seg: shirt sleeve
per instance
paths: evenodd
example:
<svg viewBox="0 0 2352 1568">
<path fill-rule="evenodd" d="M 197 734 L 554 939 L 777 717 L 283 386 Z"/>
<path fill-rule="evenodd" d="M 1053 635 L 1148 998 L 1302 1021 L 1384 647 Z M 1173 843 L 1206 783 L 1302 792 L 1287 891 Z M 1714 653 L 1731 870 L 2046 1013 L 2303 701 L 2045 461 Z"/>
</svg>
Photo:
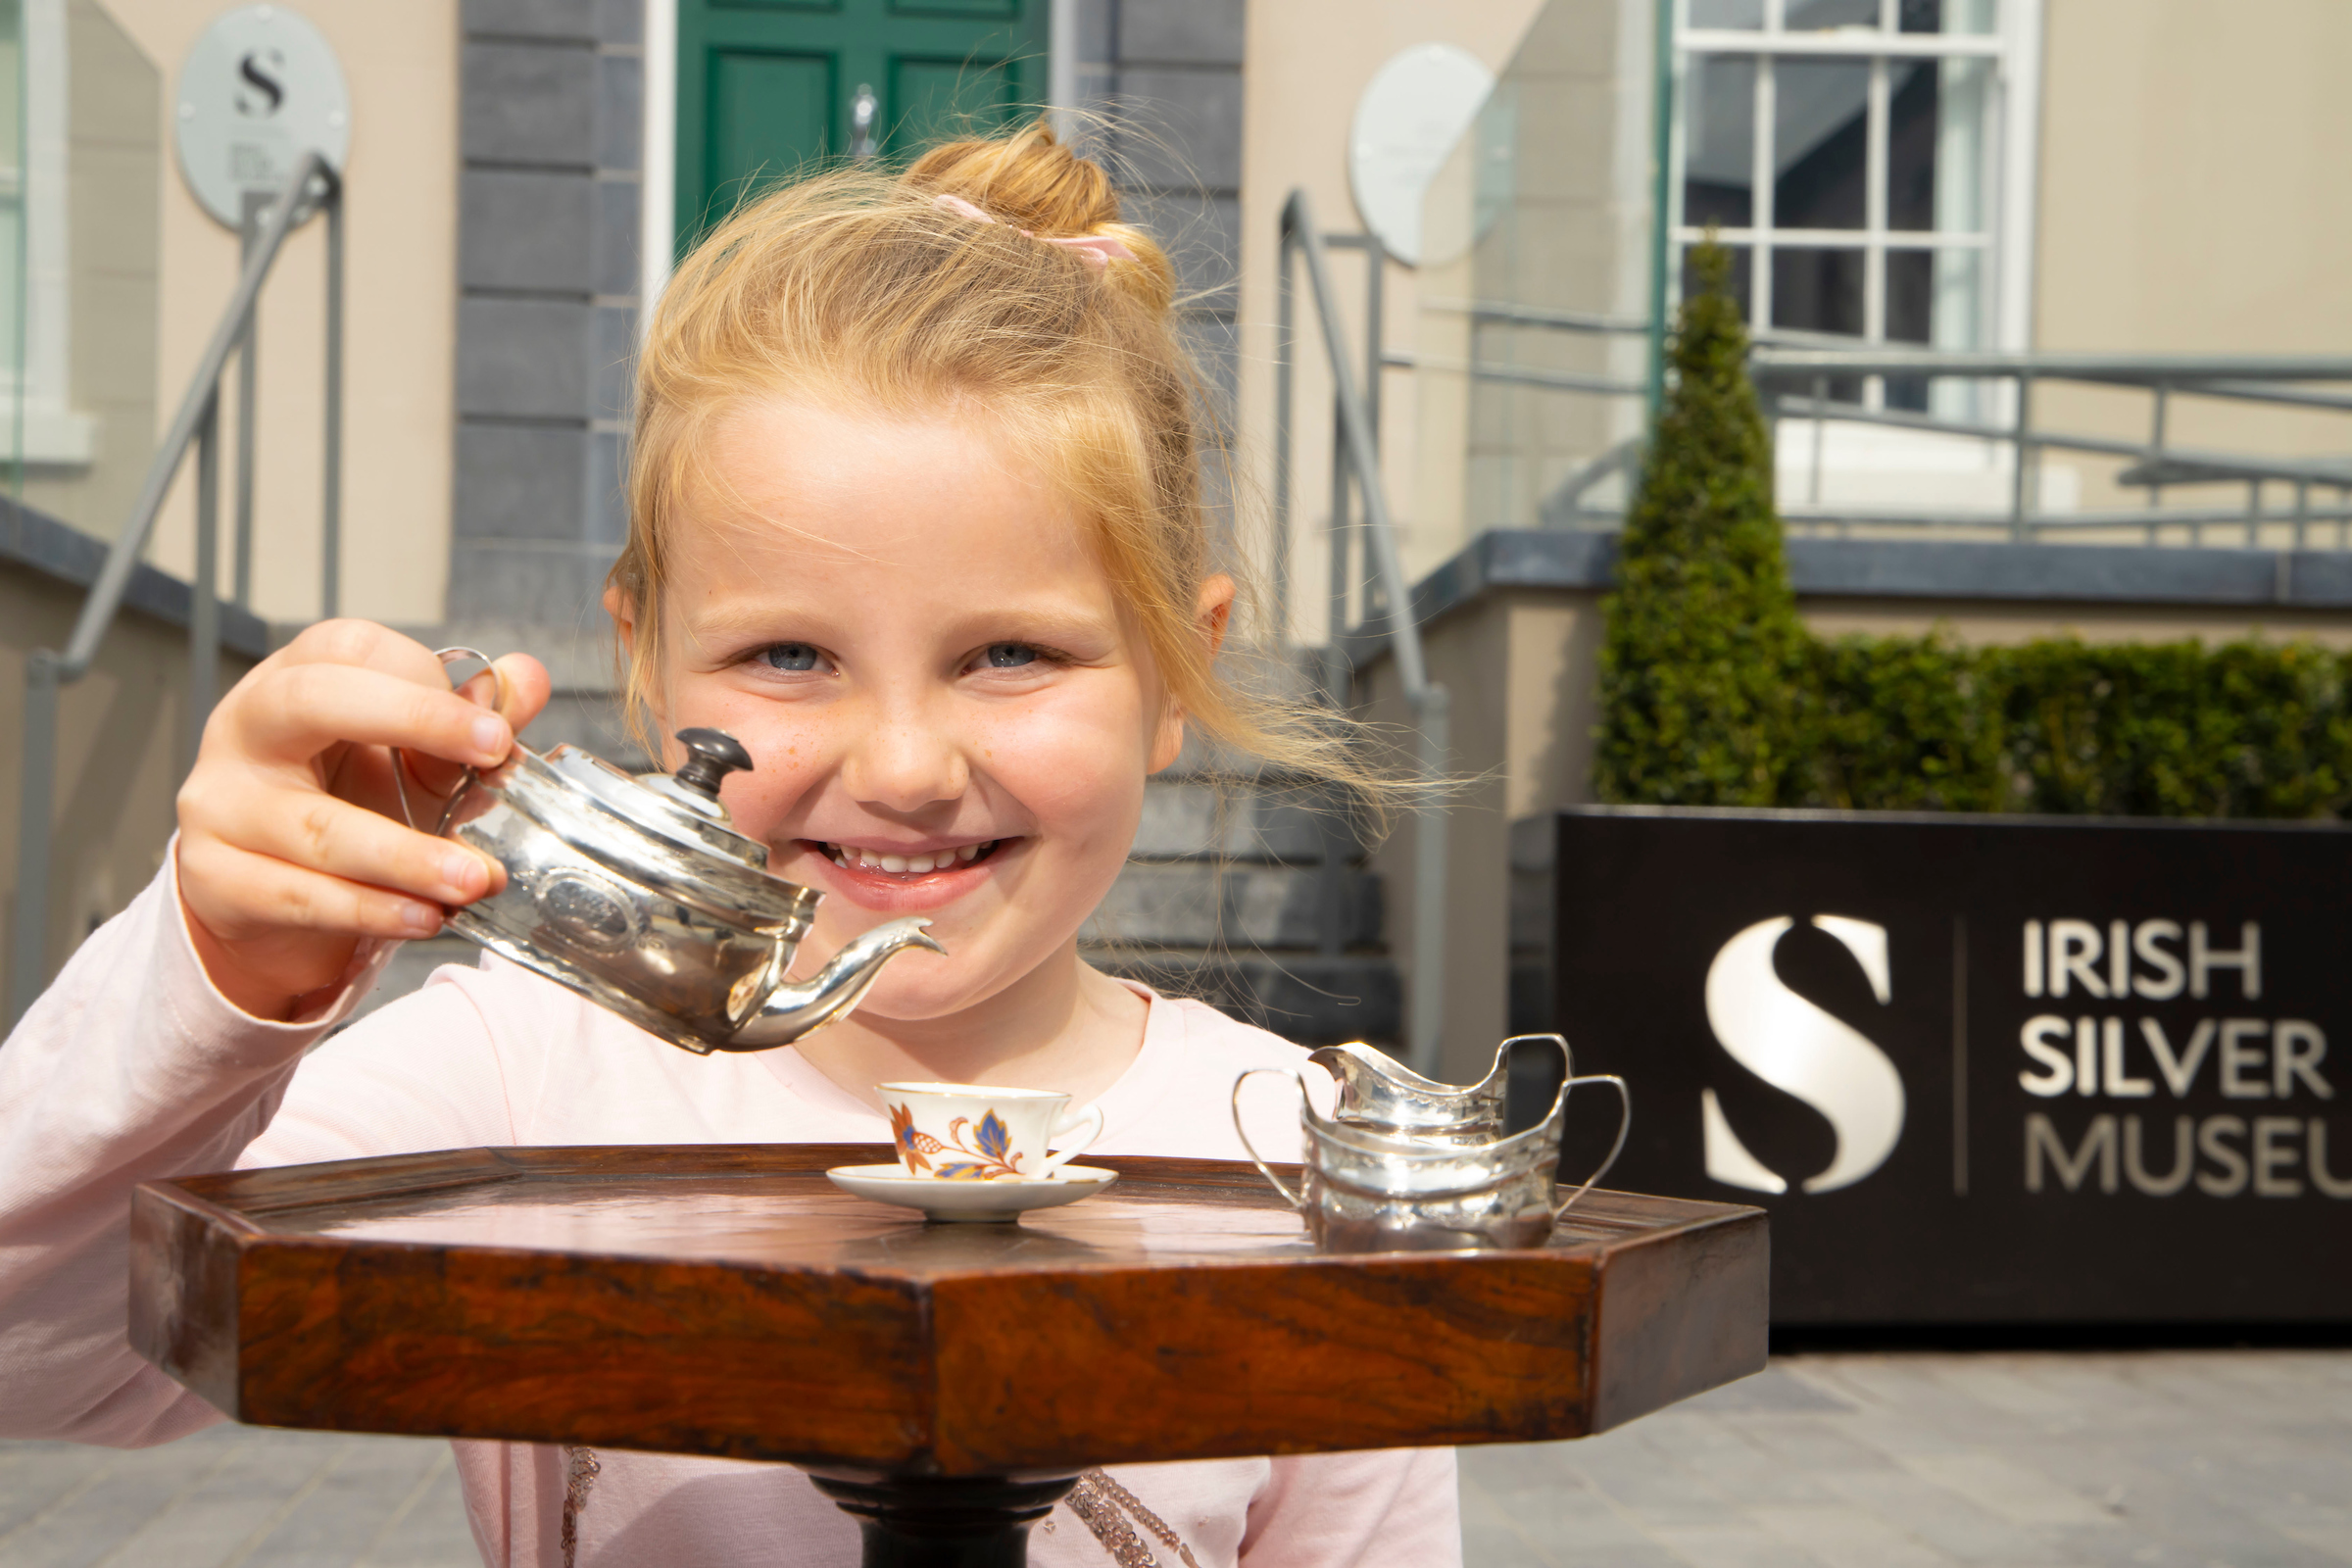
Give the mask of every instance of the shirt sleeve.
<svg viewBox="0 0 2352 1568">
<path fill-rule="evenodd" d="M 1268 1482 L 1250 1505 L 1240 1568 L 1461 1568 L 1462 1554 L 1455 1451 L 1448 1447 L 1386 1450 L 1275 1458 Z"/>
<path fill-rule="evenodd" d="M 446 1069 L 453 1060 L 497 1080 L 483 1023 L 458 987 L 428 1007 L 397 1003 L 306 1058 L 374 982 L 393 945 L 364 942 L 340 990 L 294 1022 L 261 1021 L 233 1006 L 208 980 L 185 928 L 172 853 L 163 870 L 131 906 L 90 937 L 0 1048 L 0 1435 L 136 1446 L 171 1441 L 221 1417 L 131 1349 L 125 1334 L 129 1200 L 137 1182 L 251 1164 L 275 1164 L 461 1144 L 483 1124 L 504 1125 L 503 1098 L 459 1116 L 456 1105 L 481 1086 Z M 408 1037 L 433 1047 L 408 1053 L 411 1080 L 442 1079 L 437 1088 L 388 1083 L 385 1074 L 345 1068 L 344 1040 L 355 1040 L 361 1057 L 400 1059 L 383 1042 L 422 1009 L 437 1016 Z"/>
</svg>

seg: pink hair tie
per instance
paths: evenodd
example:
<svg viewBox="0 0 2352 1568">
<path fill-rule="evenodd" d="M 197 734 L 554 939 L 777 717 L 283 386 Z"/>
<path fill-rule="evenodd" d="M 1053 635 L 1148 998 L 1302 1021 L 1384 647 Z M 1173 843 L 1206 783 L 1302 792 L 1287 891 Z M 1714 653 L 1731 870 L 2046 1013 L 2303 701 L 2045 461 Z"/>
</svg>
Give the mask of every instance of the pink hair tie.
<svg viewBox="0 0 2352 1568">
<path fill-rule="evenodd" d="M 1028 230 L 1018 230 L 1022 235 L 1049 245 L 1075 252 L 1088 267 L 1099 272 L 1104 271 L 1111 261 L 1137 262 L 1136 256 L 1121 240 L 1109 234 L 1062 237 L 1041 237 Z M 967 200 L 949 193 L 941 193 L 934 196 L 934 205 L 954 215 L 983 223 L 1001 224 L 1001 220 Z"/>
</svg>

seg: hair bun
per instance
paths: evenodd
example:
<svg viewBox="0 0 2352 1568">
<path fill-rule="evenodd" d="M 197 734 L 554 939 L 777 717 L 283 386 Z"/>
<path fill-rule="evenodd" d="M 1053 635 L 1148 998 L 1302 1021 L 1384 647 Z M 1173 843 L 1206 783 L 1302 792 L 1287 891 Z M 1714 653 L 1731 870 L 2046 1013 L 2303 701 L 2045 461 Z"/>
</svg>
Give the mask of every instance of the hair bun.
<svg viewBox="0 0 2352 1568">
<path fill-rule="evenodd" d="M 908 169 L 901 183 L 926 196 L 949 194 L 969 202 L 1012 227 L 1046 238 L 1106 235 L 1120 240 L 1135 257 L 1133 264 L 1113 263 L 1105 272 L 1108 283 L 1155 312 L 1166 313 L 1176 297 L 1173 268 L 1163 250 L 1145 230 L 1122 220 L 1117 193 L 1101 166 L 1062 145 L 1044 119 L 1004 137 L 951 141 L 931 148 Z"/>
</svg>

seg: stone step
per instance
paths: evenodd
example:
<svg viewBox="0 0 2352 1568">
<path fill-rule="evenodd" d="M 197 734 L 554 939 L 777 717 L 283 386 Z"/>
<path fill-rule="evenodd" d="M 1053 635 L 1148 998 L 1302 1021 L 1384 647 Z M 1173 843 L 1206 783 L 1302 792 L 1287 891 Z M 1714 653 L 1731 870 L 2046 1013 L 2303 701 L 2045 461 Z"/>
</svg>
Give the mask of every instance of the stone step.
<svg viewBox="0 0 2352 1568">
<path fill-rule="evenodd" d="M 1357 1040 L 1392 1048 L 1402 1039 L 1401 987 L 1396 966 L 1384 957 L 1353 955 L 1327 956 L 1311 954 L 1238 956 L 1229 953 L 1163 953 L 1092 957 L 1101 968 L 1147 983 L 1166 995 L 1193 997 L 1297 1044 L 1312 1047 Z"/>
<path fill-rule="evenodd" d="M 1338 820 L 1296 791 L 1239 779 L 1205 779 L 1162 776 L 1149 780 L 1133 855 L 1154 860 L 1223 857 L 1231 859 L 1304 864 L 1321 862 L 1324 822 Z"/>
<path fill-rule="evenodd" d="M 1130 862 L 1081 935 L 1082 944 L 1108 949 L 1315 949 L 1320 941 L 1320 868 L 1192 861 Z M 1350 948 L 1379 942 L 1382 928 L 1381 883 L 1377 877 L 1350 866 L 1345 873 L 1346 943 Z"/>
</svg>

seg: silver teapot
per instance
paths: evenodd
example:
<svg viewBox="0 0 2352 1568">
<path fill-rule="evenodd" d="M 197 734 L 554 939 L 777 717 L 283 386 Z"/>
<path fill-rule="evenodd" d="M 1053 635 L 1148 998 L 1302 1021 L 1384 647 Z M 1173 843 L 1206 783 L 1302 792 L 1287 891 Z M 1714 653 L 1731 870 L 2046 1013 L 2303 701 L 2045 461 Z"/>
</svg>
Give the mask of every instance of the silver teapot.
<svg viewBox="0 0 2352 1568">
<path fill-rule="evenodd" d="M 1331 1071 L 1339 1087 L 1332 1116 L 1317 1111 L 1297 1072 L 1281 1068 L 1249 1068 L 1234 1083 L 1236 1129 L 1251 1158 L 1284 1200 L 1303 1213 L 1311 1239 L 1325 1250 L 1341 1252 L 1539 1247 L 1548 1239 L 1557 1221 L 1613 1164 L 1630 1131 L 1630 1093 L 1615 1075 L 1576 1076 L 1565 1039 L 1551 1035 L 1515 1037 L 1499 1046 L 1493 1070 L 1477 1085 L 1461 1089 L 1426 1078 L 1361 1043 L 1319 1049 L 1309 1057 Z M 1304 1152 L 1302 1183 L 1295 1193 L 1251 1148 L 1238 1110 L 1241 1087 L 1258 1072 L 1289 1076 L 1299 1090 Z M 1598 1084 L 1610 1085 L 1621 1098 L 1620 1125 L 1612 1149 L 1596 1170 L 1563 1199 L 1557 1193 L 1561 1142 L 1572 1088 Z M 1550 1110 L 1538 1124 L 1514 1136 L 1505 1134 L 1504 1101 L 1511 1048 L 1540 1042 L 1557 1045 L 1566 1070 Z"/>
<path fill-rule="evenodd" d="M 430 831 L 476 848 L 506 867 L 506 887 L 450 913 L 448 927 L 591 1000 L 672 1045 L 697 1054 L 758 1051 L 783 1046 L 852 1010 L 892 956 L 911 946 L 943 953 L 919 916 L 893 920 L 853 939 L 810 980 L 790 984 L 785 974 L 823 896 L 767 872 L 767 847 L 733 830 L 718 788 L 726 774 L 755 766 L 742 744 L 719 730 L 690 728 L 677 733 L 690 758 L 675 774 L 630 775 L 568 744 L 537 754 L 517 742 L 506 761 L 484 772 L 468 768 Z M 406 761 L 395 749 L 392 764 L 405 814 L 414 828 Z M 469 650 L 445 650 L 443 660 L 483 658 Z"/>
</svg>

